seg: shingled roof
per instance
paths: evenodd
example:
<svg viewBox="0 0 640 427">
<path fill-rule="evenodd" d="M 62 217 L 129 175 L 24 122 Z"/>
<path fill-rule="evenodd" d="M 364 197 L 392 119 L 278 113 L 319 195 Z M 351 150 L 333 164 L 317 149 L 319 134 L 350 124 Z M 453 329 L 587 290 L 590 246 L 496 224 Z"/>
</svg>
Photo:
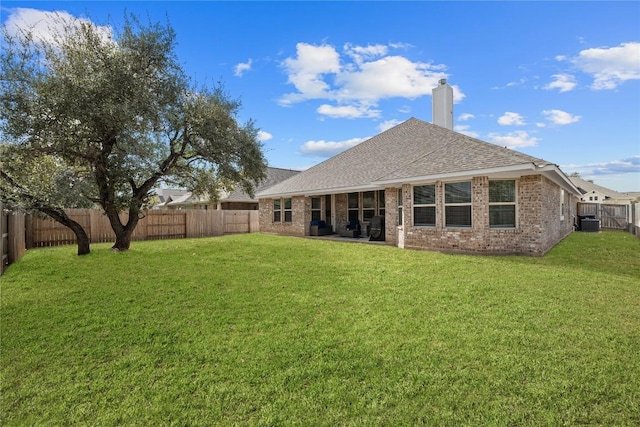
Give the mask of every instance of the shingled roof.
<svg viewBox="0 0 640 427">
<path fill-rule="evenodd" d="M 302 195 L 323 194 L 381 189 L 388 185 L 467 176 L 516 173 L 520 174 L 548 172 L 571 189 L 577 191 L 555 164 L 509 149 L 485 142 L 415 118 L 406 121 L 268 189 L 257 193 L 258 198 L 292 195 Z"/>
<path fill-rule="evenodd" d="M 300 171 L 294 170 L 271 167 L 267 167 L 266 176 L 255 189 L 256 194 L 269 188 L 276 184 L 300 173 Z M 241 189 L 236 189 L 225 197 L 224 198 L 224 202 L 256 202 L 255 198 L 253 199 Z"/>
<path fill-rule="evenodd" d="M 618 192 L 614 190 L 596 184 L 592 181 L 585 180 L 579 177 L 572 176 L 570 179 L 574 185 L 578 188 L 583 195 L 590 193 L 596 192 L 604 195 L 606 199 L 619 201 L 623 201 L 627 203 L 631 203 L 635 198 L 634 196 L 629 194 Z"/>
</svg>

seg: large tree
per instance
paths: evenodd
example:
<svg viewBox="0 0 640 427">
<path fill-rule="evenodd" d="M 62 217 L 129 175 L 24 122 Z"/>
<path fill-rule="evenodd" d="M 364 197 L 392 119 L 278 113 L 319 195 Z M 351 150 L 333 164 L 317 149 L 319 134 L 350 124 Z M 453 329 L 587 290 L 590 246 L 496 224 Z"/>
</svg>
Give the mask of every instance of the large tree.
<svg viewBox="0 0 640 427">
<path fill-rule="evenodd" d="M 0 127 L 4 156 L 0 164 L 0 196 L 10 190 L 15 198 L 19 193 L 23 200 L 35 202 L 33 207 L 61 222 L 58 215 L 51 215 L 51 207 L 60 212 L 60 198 L 49 198 L 49 205 L 41 196 L 44 189 L 29 190 L 22 175 L 41 162 L 52 164 L 69 176 L 70 181 L 79 184 L 67 187 L 103 209 L 115 234 L 114 250 L 127 250 L 134 230 L 154 187 L 164 181 L 213 197 L 222 189 L 239 186 L 251 195 L 255 186 L 265 175 L 266 163 L 253 121 L 241 125 L 237 118 L 241 102 L 230 98 L 221 85 L 197 86 L 186 76 L 175 55 L 175 33 L 169 24 L 141 24 L 134 16 L 127 16 L 121 30 L 116 35 L 88 21 L 63 21 L 51 38 L 41 38 L 27 28 L 17 35 L 4 31 L 3 49 L 0 58 Z"/>
</svg>

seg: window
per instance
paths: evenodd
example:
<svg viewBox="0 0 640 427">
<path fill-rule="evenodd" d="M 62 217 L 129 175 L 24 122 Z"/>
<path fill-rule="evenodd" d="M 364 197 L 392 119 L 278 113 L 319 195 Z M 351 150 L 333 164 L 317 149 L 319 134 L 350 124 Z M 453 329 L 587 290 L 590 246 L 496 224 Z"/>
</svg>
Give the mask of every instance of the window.
<svg viewBox="0 0 640 427">
<path fill-rule="evenodd" d="M 376 203 L 375 202 L 375 191 L 368 191 L 363 193 L 363 221 L 370 221 L 375 214 Z"/>
<path fill-rule="evenodd" d="M 414 226 L 436 226 L 436 209 L 435 205 L 436 201 L 435 192 L 435 185 L 426 185 L 422 186 L 415 186 L 413 189 L 413 200 Z"/>
<path fill-rule="evenodd" d="M 445 226 L 450 227 L 471 227 L 472 223 L 471 190 L 471 182 L 460 182 L 458 183 L 451 183 L 445 184 Z"/>
<path fill-rule="evenodd" d="M 274 212 L 273 221 L 276 222 L 281 222 L 281 200 L 279 199 L 275 199 L 274 202 Z"/>
<path fill-rule="evenodd" d="M 348 193 L 348 220 L 354 220 L 359 219 L 359 193 Z"/>
<path fill-rule="evenodd" d="M 321 219 L 321 198 L 319 197 L 312 197 L 311 200 L 311 220 L 314 221 L 320 221 Z"/>
<path fill-rule="evenodd" d="M 403 225 L 403 194 L 402 189 L 398 189 L 397 193 L 397 197 L 398 217 L 398 224 L 396 225 Z"/>
<path fill-rule="evenodd" d="M 489 181 L 489 216 L 490 228 L 514 228 L 516 225 L 516 192 L 514 179 L 513 180 Z"/>
<path fill-rule="evenodd" d="M 560 191 L 560 218 L 563 222 L 565 218 L 565 192 L 562 188 Z"/>
<path fill-rule="evenodd" d="M 332 223 L 332 196 L 330 195 L 326 195 L 325 197 L 324 195 L 325 201 L 325 217 L 324 217 L 326 222 L 331 225 Z"/>
<path fill-rule="evenodd" d="M 291 198 L 288 198 L 284 199 L 284 222 L 292 222 L 292 200 Z"/>
<path fill-rule="evenodd" d="M 378 215 L 383 216 L 385 216 L 385 190 L 379 190 L 378 193 Z"/>
</svg>

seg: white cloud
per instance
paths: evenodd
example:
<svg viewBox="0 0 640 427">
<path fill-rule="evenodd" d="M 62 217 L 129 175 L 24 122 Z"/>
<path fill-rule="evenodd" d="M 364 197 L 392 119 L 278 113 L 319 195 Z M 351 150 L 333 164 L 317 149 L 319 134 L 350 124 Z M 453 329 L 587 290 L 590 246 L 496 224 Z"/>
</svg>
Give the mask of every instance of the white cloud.
<svg viewBox="0 0 640 427">
<path fill-rule="evenodd" d="M 567 112 L 561 110 L 552 110 L 544 110 L 542 113 L 550 123 L 557 125 L 566 125 L 578 122 L 581 118 L 581 116 L 571 114 Z"/>
<path fill-rule="evenodd" d="M 402 97 L 411 99 L 431 94 L 433 88 L 438 85 L 438 80 L 445 77 L 439 71 L 434 73 L 430 69 L 430 65 L 425 63 L 413 62 L 404 57 L 398 56 L 387 56 L 376 60 L 358 64 L 357 69 L 350 71 L 344 71 L 336 76 L 336 84 L 339 88 L 339 98 L 346 100 L 367 100 L 373 103 L 385 98 Z"/>
<path fill-rule="evenodd" d="M 258 141 L 262 142 L 270 140 L 273 138 L 272 134 L 269 133 L 265 131 L 259 130 L 257 136 Z"/>
<path fill-rule="evenodd" d="M 607 162 L 592 163 L 583 165 L 575 164 L 563 165 L 562 168 L 568 170 L 578 172 L 582 175 L 608 175 L 615 174 L 636 173 L 640 173 L 640 156 L 633 156 L 628 158 L 619 160 L 615 160 Z"/>
<path fill-rule="evenodd" d="M 628 80 L 635 80 L 640 79 L 640 42 L 621 43 L 619 46 L 613 47 L 592 48 L 581 51 L 578 57 L 573 59 L 573 63 L 583 72 L 591 75 L 594 79 L 591 88 L 595 90 L 615 89 L 619 85 Z"/>
<path fill-rule="evenodd" d="M 285 59 L 282 64 L 288 78 L 288 82 L 295 87 L 296 92 L 287 93 L 279 99 L 279 103 L 284 106 L 313 99 L 320 99 L 336 102 L 334 106 L 324 105 L 318 109 L 319 113 L 332 117 L 374 117 L 379 112 L 374 109 L 380 100 L 397 97 L 411 99 L 430 94 L 440 79 L 447 77 L 445 66 L 412 61 L 405 57 L 390 54 L 388 50 L 407 47 L 399 44 L 358 46 L 348 43 L 344 45 L 342 55 L 332 46 L 324 44 L 318 46 L 299 42 L 296 47 L 296 56 Z M 455 103 L 466 97 L 457 86 L 453 86 Z"/>
<path fill-rule="evenodd" d="M 475 138 L 476 138 L 480 137 L 478 133 L 470 130 L 470 126 L 466 125 L 456 125 L 455 127 L 454 125 L 454 130 L 459 133 Z"/>
<path fill-rule="evenodd" d="M 330 92 L 330 85 L 323 80 L 324 74 L 336 74 L 340 72 L 340 60 L 339 55 L 332 46 L 325 45 L 315 46 L 305 43 L 298 43 L 296 46 L 297 54 L 296 58 L 288 58 L 282 63 L 288 75 L 288 82 L 294 85 L 298 93 L 284 95 L 281 99 L 281 103 L 285 105 L 309 99 L 334 99 Z"/>
<path fill-rule="evenodd" d="M 466 121 L 472 119 L 473 119 L 476 117 L 472 114 L 468 113 L 464 113 L 458 116 L 458 121 Z"/>
<path fill-rule="evenodd" d="M 528 135 L 528 133 L 524 131 L 517 131 L 511 133 L 502 135 L 500 134 L 492 133 L 488 135 L 490 142 L 502 146 L 509 148 L 517 148 L 537 146 L 539 139 Z"/>
<path fill-rule="evenodd" d="M 555 80 L 542 88 L 548 90 L 558 89 L 560 93 L 568 92 L 574 89 L 577 84 L 574 76 L 567 74 L 556 74 L 551 77 Z"/>
<path fill-rule="evenodd" d="M 505 112 L 502 116 L 498 118 L 498 124 L 505 126 L 513 126 L 524 125 L 526 124 L 523 118 L 520 114 L 513 112 Z"/>
<path fill-rule="evenodd" d="M 78 18 L 65 11 L 60 11 L 50 12 L 27 8 L 16 8 L 14 9 L 8 9 L 8 16 L 4 24 L 4 28 L 8 34 L 15 37 L 19 37 L 25 32 L 31 32 L 36 42 L 55 43 L 56 36 L 64 33 L 66 29 L 78 28 L 82 24 L 93 23 L 89 20 L 84 18 Z M 112 28 L 108 26 L 93 25 L 101 36 L 104 42 L 112 42 L 113 34 Z"/>
<path fill-rule="evenodd" d="M 344 47 L 345 54 L 353 58 L 355 62 L 359 64 L 367 60 L 386 55 L 388 51 L 388 47 L 384 45 L 379 45 L 357 46 L 347 43 Z"/>
<path fill-rule="evenodd" d="M 325 157 L 330 157 L 357 145 L 369 138 L 353 138 L 345 141 L 326 141 L 322 140 L 316 141 L 311 140 L 304 143 L 300 148 L 300 152 L 305 155 Z"/>
<path fill-rule="evenodd" d="M 334 106 L 326 104 L 322 104 L 317 110 L 319 114 L 333 118 L 347 118 L 351 119 L 358 118 L 379 118 L 381 111 L 372 109 L 368 106 L 364 105 L 350 105 Z"/>
<path fill-rule="evenodd" d="M 234 68 L 234 75 L 237 77 L 242 77 L 244 73 L 245 72 L 250 70 L 251 68 L 252 63 L 252 59 L 249 59 L 248 62 L 244 63 L 238 63 Z"/>
<path fill-rule="evenodd" d="M 520 80 L 512 82 L 507 83 L 506 87 L 510 87 L 519 86 L 525 84 L 528 80 L 524 78 L 521 78 Z"/>
<path fill-rule="evenodd" d="M 379 124 L 377 128 L 380 132 L 383 132 L 403 122 L 402 120 L 394 119 L 390 120 L 384 121 Z"/>
</svg>

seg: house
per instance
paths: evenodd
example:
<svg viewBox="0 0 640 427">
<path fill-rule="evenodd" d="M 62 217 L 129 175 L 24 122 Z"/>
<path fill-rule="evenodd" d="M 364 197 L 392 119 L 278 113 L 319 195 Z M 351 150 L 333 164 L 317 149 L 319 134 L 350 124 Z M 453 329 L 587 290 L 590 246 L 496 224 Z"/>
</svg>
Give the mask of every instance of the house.
<svg viewBox="0 0 640 427">
<path fill-rule="evenodd" d="M 168 208 L 169 204 L 181 203 L 187 200 L 192 194 L 186 190 L 181 189 L 177 189 L 157 188 L 153 197 L 153 209 Z"/>
<path fill-rule="evenodd" d="M 254 197 L 252 198 L 243 191 L 238 189 L 228 193 L 223 194 L 220 201 L 219 200 L 220 209 L 229 210 L 258 210 L 259 206 L 258 198 Z M 265 179 L 256 187 L 255 192 L 257 193 L 265 190 L 276 184 L 285 180 L 301 172 L 299 171 L 272 167 L 268 167 Z"/>
<path fill-rule="evenodd" d="M 636 198 L 631 194 L 621 193 L 596 184 L 592 181 L 583 179 L 579 177 L 571 176 L 569 177 L 573 184 L 577 187 L 581 194 L 580 201 L 587 203 L 625 204 L 633 203 Z"/>
<path fill-rule="evenodd" d="M 260 209 L 260 231 L 286 235 L 309 236 L 310 220 L 323 220 L 337 232 L 341 232 L 350 220 L 359 220 L 364 231 L 376 217 L 376 223 L 384 222 L 382 239 L 388 244 L 406 248 L 489 254 L 519 254 L 542 255 L 573 231 L 574 218 L 580 193 L 565 174 L 553 163 L 452 131 L 453 101 L 452 89 L 443 78 L 434 90 L 434 124 L 412 118 L 280 183 L 258 193 Z"/>
<path fill-rule="evenodd" d="M 239 189 L 228 192 L 222 192 L 218 201 L 216 202 L 211 201 L 208 196 L 195 196 L 189 191 L 177 189 L 156 189 L 156 196 L 158 203 L 154 205 L 154 208 L 161 209 L 186 209 L 239 210 L 258 210 L 258 201 L 255 197 L 251 198 L 248 194 Z M 299 171 L 287 169 L 268 167 L 266 173 L 266 177 L 255 189 L 256 193 L 264 190 L 282 181 L 299 173 Z"/>
</svg>

